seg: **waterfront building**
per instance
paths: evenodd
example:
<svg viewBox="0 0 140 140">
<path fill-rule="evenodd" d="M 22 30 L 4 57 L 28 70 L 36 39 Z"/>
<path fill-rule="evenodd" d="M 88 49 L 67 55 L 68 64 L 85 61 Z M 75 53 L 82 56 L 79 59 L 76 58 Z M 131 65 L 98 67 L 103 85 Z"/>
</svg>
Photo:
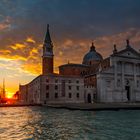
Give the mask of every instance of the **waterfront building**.
<svg viewBox="0 0 140 140">
<path fill-rule="evenodd" d="M 48 74 L 46 75 L 41 75 L 36 78 L 28 84 L 24 86 L 20 86 L 20 87 L 25 89 L 21 90 L 25 96 L 22 98 L 26 99 L 27 104 L 28 103 L 46 104 L 47 103 L 83 103 L 84 101 L 84 79 L 76 76 L 66 76 L 55 74 Z"/>
<path fill-rule="evenodd" d="M 84 103 L 85 101 L 84 99 L 86 95 L 85 96 L 84 85 L 84 79 L 80 74 L 78 75 L 66 75 L 62 73 L 58 74 L 54 73 L 53 68 L 53 56 L 54 58 L 53 49 L 53 44 L 50 35 L 49 28 L 49 24 L 47 27 L 47 31 L 43 47 L 42 66 L 42 74 L 40 75 L 29 83 L 25 85 L 21 85 L 19 86 L 20 100 L 23 103 L 34 103 L 38 104 L 55 103 Z"/>
<path fill-rule="evenodd" d="M 114 49 L 113 54 L 109 57 L 103 60 L 100 65 L 99 71 L 97 74 L 97 90 L 98 100 L 101 102 L 133 102 L 140 101 L 140 53 L 135 50 L 134 49 L 134 48 L 130 46 L 129 41 L 130 40 L 127 40 L 127 44 L 124 50 L 118 51 L 117 52 L 116 45 L 114 45 Z"/>
<path fill-rule="evenodd" d="M 107 58 L 103 59 L 102 55 L 96 51 L 96 48 L 93 42 L 91 46 L 89 52 L 84 55 L 83 59 L 82 64 L 76 64 L 70 63 L 59 66 L 59 74 L 54 73 L 53 66 L 54 64 L 53 42 L 52 42 L 49 30 L 49 25 L 48 25 L 44 43 L 43 45 L 42 68 L 42 74 L 33 80 L 29 83 L 25 85 L 20 85 L 19 90 L 20 95 L 20 99 L 22 102 L 29 103 L 45 104 L 50 103 L 81 103 L 104 102 L 133 102 L 140 101 L 140 53 L 130 46 L 128 39 L 127 44 L 124 50 L 118 51 L 115 44 L 114 49 L 112 54 Z"/>
</svg>

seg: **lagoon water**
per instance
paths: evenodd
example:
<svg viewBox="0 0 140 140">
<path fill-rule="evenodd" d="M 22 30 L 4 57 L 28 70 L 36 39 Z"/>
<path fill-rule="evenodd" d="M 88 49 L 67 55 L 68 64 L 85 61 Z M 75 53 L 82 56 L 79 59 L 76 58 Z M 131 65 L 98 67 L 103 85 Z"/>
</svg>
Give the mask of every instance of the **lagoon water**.
<svg viewBox="0 0 140 140">
<path fill-rule="evenodd" d="M 4 107 L 0 109 L 0 140 L 140 140 L 140 110 L 131 110 L 109 111 L 73 111 L 62 109 L 57 109 L 42 107 Z"/>
</svg>

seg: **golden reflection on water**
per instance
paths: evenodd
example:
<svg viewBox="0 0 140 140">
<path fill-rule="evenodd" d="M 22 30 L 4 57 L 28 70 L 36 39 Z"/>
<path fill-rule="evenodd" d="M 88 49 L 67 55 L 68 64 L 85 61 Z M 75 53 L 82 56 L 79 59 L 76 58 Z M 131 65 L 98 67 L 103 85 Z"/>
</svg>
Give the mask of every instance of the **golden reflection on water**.
<svg viewBox="0 0 140 140">
<path fill-rule="evenodd" d="M 31 111 L 29 108 L 23 108 L 25 109 L 13 107 L 9 108 L 5 107 L 7 108 L 0 108 L 1 109 L 0 114 L 0 138 L 1 140 L 4 139 L 2 140 L 11 139 L 21 139 L 22 136 L 22 140 L 23 139 L 27 137 L 24 137 L 26 133 L 25 131 L 22 131 L 27 124 L 30 118 L 32 118 Z"/>
<path fill-rule="evenodd" d="M 52 109 L 44 107 L 9 107 L 5 108 L 0 108 L 0 140 L 94 140 L 99 139 L 104 140 L 113 139 L 121 139 L 125 140 L 129 139 L 140 140 L 135 138 L 140 138 L 140 126 L 137 124 L 140 124 L 140 111 L 123 111 L 125 112 L 119 111 L 99 112 L 89 111 L 72 111 L 61 109 Z M 131 130 L 135 130 L 135 133 Z M 133 115 L 135 112 L 135 116 Z"/>
<path fill-rule="evenodd" d="M 0 115 L 1 120 L 0 121 L 0 140 L 4 140 L 9 139 L 7 140 L 12 140 L 35 139 L 33 138 L 40 139 L 44 138 L 51 139 L 63 139 L 61 140 L 69 139 L 73 137 L 76 138 L 74 139 L 79 138 L 79 133 L 83 134 L 89 131 L 92 131 L 88 125 L 85 121 L 81 121 L 81 116 L 79 115 L 75 116 L 75 114 L 71 115 L 72 111 L 65 110 L 65 115 L 61 114 L 64 112 L 57 113 L 57 110 L 50 110 L 50 108 L 47 114 L 47 109 L 45 109 L 45 112 L 38 110 L 42 108 L 35 109 L 37 108 L 21 107 L 14 107 L 12 108 L 1 108 Z M 88 116 L 85 116 L 85 120 L 88 120 Z M 84 129 L 82 128 L 84 125 Z"/>
</svg>

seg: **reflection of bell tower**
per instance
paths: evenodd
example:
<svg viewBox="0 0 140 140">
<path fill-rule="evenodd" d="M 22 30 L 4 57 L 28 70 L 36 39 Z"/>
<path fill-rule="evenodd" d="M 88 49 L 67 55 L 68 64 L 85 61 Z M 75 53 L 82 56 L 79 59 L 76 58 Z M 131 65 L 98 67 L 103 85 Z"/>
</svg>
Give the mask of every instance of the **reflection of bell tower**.
<svg viewBox="0 0 140 140">
<path fill-rule="evenodd" d="M 49 29 L 49 25 L 47 25 L 47 31 L 45 39 L 43 46 L 43 50 L 42 63 L 42 74 L 45 74 L 43 75 L 53 73 L 53 55 L 54 57 L 53 52 L 53 44 L 51 40 Z"/>
</svg>

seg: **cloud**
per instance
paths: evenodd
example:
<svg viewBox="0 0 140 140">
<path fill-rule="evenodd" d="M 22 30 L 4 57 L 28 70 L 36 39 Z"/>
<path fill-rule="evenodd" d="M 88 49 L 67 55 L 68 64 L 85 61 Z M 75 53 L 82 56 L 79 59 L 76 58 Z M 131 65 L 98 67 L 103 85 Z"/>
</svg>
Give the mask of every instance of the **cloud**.
<svg viewBox="0 0 140 140">
<path fill-rule="evenodd" d="M 20 49 L 22 49 L 26 47 L 24 44 L 16 43 L 18 44 L 12 45 L 10 47 L 15 50 Z"/>
<path fill-rule="evenodd" d="M 131 0 L 124 1 L 120 0 L 110 0 L 106 1 L 100 0 L 50 0 L 14 0 L 14 2 L 9 0 L 1 0 L 0 5 L 0 59 L 7 59 L 7 63 L 3 64 L 3 67 L 8 68 L 13 67 L 19 74 L 23 73 L 24 75 L 21 79 L 25 82 L 29 82 L 32 78 L 41 73 L 41 62 L 42 44 L 45 36 L 47 23 L 51 24 L 50 25 L 50 31 L 54 45 L 55 61 L 55 71 L 59 72 L 58 71 L 58 66 L 65 63 L 69 62 L 74 63 L 82 63 L 83 56 L 88 52 L 93 40 L 97 51 L 101 53 L 104 57 L 108 57 L 112 52 L 114 43 L 117 44 L 117 49 L 121 49 L 125 48 L 125 40 L 130 37 L 130 43 L 137 49 L 139 49 L 140 35 L 140 18 L 139 20 L 140 7 L 139 9 L 140 2 L 139 0 L 135 0 L 135 2 Z M 8 63 L 14 64 L 13 61 L 18 62 L 18 66 L 8 65 Z M 34 76 L 29 78 L 29 74 L 30 75 Z M 12 75 L 17 72 L 16 71 L 11 74 Z"/>
<path fill-rule="evenodd" d="M 27 73 L 34 74 L 32 75 L 37 75 L 41 73 L 41 62 L 42 44 L 38 43 L 37 42 L 36 40 L 32 39 L 34 41 L 29 41 L 29 38 L 31 37 L 26 37 L 22 42 L 18 42 L 14 44 L 8 46 L 5 50 L 3 49 L 0 50 L 0 59 L 5 59 L 14 61 L 19 61 L 20 63 L 20 68 Z M 54 61 L 55 67 L 55 72 L 58 72 L 58 66 L 68 62 L 73 63 L 82 63 L 82 60 L 85 54 L 89 51 L 91 44 L 92 41 L 87 39 L 83 40 L 83 39 L 72 40 L 68 38 L 69 39 L 65 39 L 63 43 L 56 42 L 58 43 L 54 44 L 55 62 Z M 130 37 L 130 41 L 134 47 L 138 50 L 140 41 L 140 29 L 130 28 L 127 32 L 123 32 L 109 36 L 104 36 L 95 38 L 94 43 L 98 52 L 102 54 L 104 58 L 109 56 L 112 52 L 113 48 L 113 44 L 117 44 L 117 47 L 119 50 L 125 48 L 125 40 Z"/>
<path fill-rule="evenodd" d="M 32 37 L 28 37 L 26 40 L 26 42 L 32 43 L 36 43 L 35 39 L 34 41 Z"/>
<path fill-rule="evenodd" d="M 29 62 L 24 64 L 21 66 L 21 67 L 24 72 L 29 73 L 35 76 L 37 76 L 37 75 L 41 74 L 41 63 L 37 63 L 33 62 L 35 63 Z"/>
<path fill-rule="evenodd" d="M 112 53 L 114 43 L 115 44 L 117 44 L 117 49 L 120 50 L 124 49 L 126 46 L 126 39 L 130 39 L 130 43 L 133 48 L 134 46 L 134 49 L 138 50 L 140 45 L 140 29 L 134 28 L 130 28 L 125 32 L 121 32 L 117 34 L 106 36 L 98 37 L 94 39 L 94 43 L 97 51 L 105 58 L 111 55 Z M 64 43 L 60 44 L 54 48 L 56 56 L 55 57 L 56 61 L 57 61 L 55 65 L 66 63 L 69 61 L 72 63 L 82 63 L 82 60 L 85 54 L 90 50 L 90 45 L 91 47 L 92 40 L 88 39 L 82 40 L 84 39 L 71 40 L 67 39 Z M 59 64 L 58 62 L 59 60 Z M 57 53 L 58 52 L 60 53 Z"/>
<path fill-rule="evenodd" d="M 10 25 L 8 24 L 0 23 L 0 30 L 3 30 L 10 27 Z"/>
<path fill-rule="evenodd" d="M 11 23 L 9 22 L 11 22 L 10 17 L 6 17 L 5 19 L 0 22 L 0 30 L 4 30 L 10 28 L 11 27 Z"/>
<path fill-rule="evenodd" d="M 14 69 L 18 69 L 18 73 L 20 69 L 21 72 L 21 68 L 25 73 L 29 73 L 33 75 L 41 73 L 41 67 L 40 69 L 41 59 L 40 60 L 41 55 L 40 52 L 41 48 L 40 44 L 35 44 L 28 41 L 26 40 L 28 39 L 23 39 L 23 41 L 22 42 L 18 42 L 14 44 L 10 45 L 12 44 L 6 46 L 5 49 L 4 51 L 4 49 L 0 49 L 0 60 L 10 61 L 9 62 L 9 64 L 7 64 L 7 67 L 10 67 L 10 63 L 13 64 L 13 60 L 14 61 L 19 64 L 21 64 L 17 66 L 19 67 L 14 67 Z M 6 68 L 6 63 L 5 66 Z"/>
</svg>

